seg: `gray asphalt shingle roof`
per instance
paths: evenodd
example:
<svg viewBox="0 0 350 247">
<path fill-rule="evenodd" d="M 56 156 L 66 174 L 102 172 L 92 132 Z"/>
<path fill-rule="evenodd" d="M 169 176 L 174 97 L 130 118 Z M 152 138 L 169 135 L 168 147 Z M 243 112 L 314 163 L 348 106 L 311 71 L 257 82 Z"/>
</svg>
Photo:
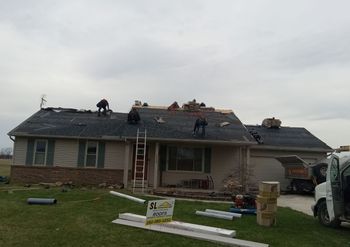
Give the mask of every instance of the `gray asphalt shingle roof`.
<svg viewBox="0 0 350 247">
<path fill-rule="evenodd" d="M 247 129 L 251 132 L 255 131 L 260 136 L 263 143 L 260 145 L 266 146 L 289 147 L 315 148 L 329 150 L 333 149 L 313 135 L 307 130 L 305 128 L 295 127 L 266 128 L 266 127 L 259 125 L 245 125 Z"/>
<path fill-rule="evenodd" d="M 248 143 L 253 144 L 257 143 L 249 132 L 256 131 L 261 137 L 263 142 L 259 146 L 264 147 L 268 146 L 281 147 L 309 148 L 314 149 L 331 150 L 331 148 L 304 128 L 285 127 L 277 128 L 268 128 L 258 125 L 243 125 L 234 113 L 210 112 L 201 112 L 208 120 L 205 137 L 197 136 L 193 136 L 192 133 L 195 121 L 198 117 L 199 112 L 177 111 L 169 111 L 165 109 L 143 107 L 138 109 L 141 120 L 138 124 L 133 125 L 127 123 L 127 113 L 113 113 L 109 116 L 104 116 L 98 117 L 97 112 L 87 111 L 79 111 L 74 109 L 52 108 L 48 108 L 40 110 L 17 127 L 8 133 L 9 135 L 16 136 L 44 136 L 74 138 L 90 138 L 113 139 L 136 138 L 137 129 L 147 128 L 147 138 L 156 140 L 213 141 L 237 143 Z M 159 123 L 154 119 L 160 116 L 166 123 Z M 222 122 L 229 122 L 230 124 L 224 127 L 219 127 Z"/>
<path fill-rule="evenodd" d="M 47 108 L 39 111 L 10 132 L 9 135 L 17 136 L 21 135 L 42 136 L 72 137 L 89 138 L 106 138 L 110 137 L 131 138 L 136 138 L 136 133 L 138 128 L 147 128 L 147 138 L 160 139 L 199 140 L 238 142 L 256 142 L 254 140 L 240 121 L 233 113 L 226 114 L 219 112 L 201 112 L 208 120 L 205 137 L 198 136 L 194 137 L 192 133 L 195 121 L 198 117 L 197 113 L 182 111 L 169 111 L 165 109 L 160 109 L 142 108 L 138 109 L 141 120 L 137 125 L 127 124 L 127 113 L 113 113 L 109 116 L 104 116 L 98 117 L 96 112 L 86 111 L 79 111 L 71 109 Z M 158 116 L 166 122 L 161 124 L 153 119 Z M 230 124 L 224 127 L 219 127 L 221 122 L 229 122 Z"/>
</svg>

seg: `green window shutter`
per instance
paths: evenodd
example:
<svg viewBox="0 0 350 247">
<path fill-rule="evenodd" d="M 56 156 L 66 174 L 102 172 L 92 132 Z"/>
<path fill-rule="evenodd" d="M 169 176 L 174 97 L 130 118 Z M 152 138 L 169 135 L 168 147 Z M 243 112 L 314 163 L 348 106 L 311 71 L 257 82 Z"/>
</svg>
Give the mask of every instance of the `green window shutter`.
<svg viewBox="0 0 350 247">
<path fill-rule="evenodd" d="M 78 167 L 84 167 L 85 155 L 86 141 L 84 140 L 79 140 L 79 146 L 78 155 L 78 159 L 77 163 Z"/>
<path fill-rule="evenodd" d="M 49 139 L 48 142 L 47 158 L 46 162 L 46 166 L 53 166 L 54 158 L 55 142 L 55 140 L 51 139 Z"/>
<path fill-rule="evenodd" d="M 34 144 L 35 140 L 31 138 L 28 138 L 27 143 L 27 149 L 26 158 L 26 162 L 25 164 L 29 166 L 31 166 L 33 163 L 34 148 Z"/>
<path fill-rule="evenodd" d="M 211 169 L 211 149 L 209 148 L 205 148 L 205 152 L 204 157 L 205 157 L 204 164 L 204 172 L 206 173 L 210 173 Z"/>
<path fill-rule="evenodd" d="M 98 154 L 97 167 L 100 168 L 104 168 L 105 154 L 105 142 L 99 142 L 98 145 Z"/>
<path fill-rule="evenodd" d="M 166 162 L 167 146 L 165 145 L 161 145 L 159 151 L 159 169 L 161 172 L 166 170 Z"/>
</svg>

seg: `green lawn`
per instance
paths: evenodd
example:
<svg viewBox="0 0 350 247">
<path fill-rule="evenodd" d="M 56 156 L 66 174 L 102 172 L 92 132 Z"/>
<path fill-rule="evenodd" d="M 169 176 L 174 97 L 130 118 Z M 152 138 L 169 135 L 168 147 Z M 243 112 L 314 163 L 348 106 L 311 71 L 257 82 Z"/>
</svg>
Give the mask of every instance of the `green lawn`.
<svg viewBox="0 0 350 247">
<path fill-rule="evenodd" d="M 109 195 L 108 191 L 93 189 L 89 190 L 75 189 L 64 193 L 57 189 L 44 189 L 28 191 L 15 191 L 11 193 L 4 191 L 7 187 L 0 185 L 0 246 L 72 246 L 76 247 L 81 246 L 138 246 L 157 246 L 161 247 L 170 246 L 199 246 L 204 247 L 217 245 L 211 243 L 168 234 L 153 232 L 114 224 L 110 222 L 117 218 L 118 213 L 129 212 L 145 215 L 146 207 L 131 201 Z M 322 247 L 339 246 L 350 247 L 350 228 L 330 229 L 322 226 L 312 217 L 284 208 L 279 208 L 277 218 L 278 222 L 277 226 L 269 228 L 257 226 L 255 216 L 245 216 L 234 221 L 201 217 L 194 214 L 195 210 L 203 210 L 207 208 L 227 210 L 228 204 L 176 201 L 174 219 L 194 223 L 231 229 L 235 229 L 237 233 L 237 238 L 267 243 L 274 247 L 303 246 L 315 246 Z M 27 205 L 25 200 L 29 197 L 55 197 L 59 204 L 50 206 L 32 205 Z"/>
<path fill-rule="evenodd" d="M 0 159 L 0 176 L 9 176 L 10 174 L 10 167 L 12 160 L 10 159 Z"/>
</svg>

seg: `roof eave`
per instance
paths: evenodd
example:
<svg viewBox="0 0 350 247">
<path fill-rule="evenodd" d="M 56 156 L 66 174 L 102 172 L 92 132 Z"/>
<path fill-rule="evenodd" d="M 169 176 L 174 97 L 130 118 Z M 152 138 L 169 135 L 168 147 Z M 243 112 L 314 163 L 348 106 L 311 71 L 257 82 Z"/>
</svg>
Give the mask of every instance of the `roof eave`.
<svg viewBox="0 0 350 247">
<path fill-rule="evenodd" d="M 147 138 L 148 141 L 153 141 L 168 142 L 172 142 L 191 143 L 212 144 L 225 145 L 239 145 L 250 146 L 255 145 L 258 143 L 256 142 L 248 141 L 228 140 L 215 140 L 201 139 L 203 140 L 195 139 L 184 139 L 166 138 Z M 125 137 L 126 139 L 131 140 L 136 140 L 136 137 Z"/>
<path fill-rule="evenodd" d="M 252 149 L 270 150 L 291 151 L 299 151 L 318 152 L 333 152 L 334 150 L 335 149 L 327 148 L 314 148 L 298 147 L 282 146 L 264 145 L 255 145 L 257 146 L 253 146 Z"/>
<path fill-rule="evenodd" d="M 122 141 L 126 139 L 124 137 L 116 136 L 111 137 L 113 138 L 104 137 L 106 136 L 97 137 L 79 136 L 71 136 L 53 135 L 45 135 L 35 134 L 21 133 L 20 132 L 11 134 L 12 136 L 19 137 L 30 137 L 49 138 L 66 139 L 70 139 L 95 140 L 109 140 Z"/>
<path fill-rule="evenodd" d="M 31 119 L 43 109 L 40 109 L 40 110 L 36 112 L 29 117 L 27 119 L 23 121 L 16 127 L 7 133 L 8 136 L 16 136 L 16 130 L 20 128 L 21 124 L 22 126 L 23 124 Z"/>
<path fill-rule="evenodd" d="M 191 139 L 185 139 L 163 138 L 147 138 L 148 141 L 172 142 L 193 143 L 207 144 L 228 145 L 237 145 L 252 146 L 257 144 L 256 142 L 246 141 L 231 140 L 227 141 L 221 140 L 209 140 L 205 139 L 201 140 Z M 10 134 L 13 136 L 20 137 L 32 137 L 47 138 L 70 139 L 81 139 L 98 140 L 121 141 L 132 140 L 136 140 L 136 137 L 111 136 L 92 137 L 72 136 L 49 135 L 38 135 L 25 133 L 21 132 L 16 132 L 18 133 L 14 133 Z"/>
</svg>

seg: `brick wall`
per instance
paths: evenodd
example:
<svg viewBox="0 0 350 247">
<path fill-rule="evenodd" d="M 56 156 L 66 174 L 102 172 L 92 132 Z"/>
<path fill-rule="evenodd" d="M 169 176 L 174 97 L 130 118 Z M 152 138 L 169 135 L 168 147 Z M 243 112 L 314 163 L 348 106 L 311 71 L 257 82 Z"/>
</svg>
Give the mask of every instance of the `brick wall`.
<svg viewBox="0 0 350 247">
<path fill-rule="evenodd" d="M 67 182 L 71 181 L 77 185 L 97 185 L 101 183 L 114 184 L 123 183 L 123 170 L 107 169 L 81 168 L 53 167 L 46 167 L 24 166 L 20 166 L 16 165 L 11 167 L 11 183 L 37 183 L 44 182 L 48 183 L 61 182 Z M 130 170 L 129 172 L 129 180 L 130 178 Z"/>
</svg>

